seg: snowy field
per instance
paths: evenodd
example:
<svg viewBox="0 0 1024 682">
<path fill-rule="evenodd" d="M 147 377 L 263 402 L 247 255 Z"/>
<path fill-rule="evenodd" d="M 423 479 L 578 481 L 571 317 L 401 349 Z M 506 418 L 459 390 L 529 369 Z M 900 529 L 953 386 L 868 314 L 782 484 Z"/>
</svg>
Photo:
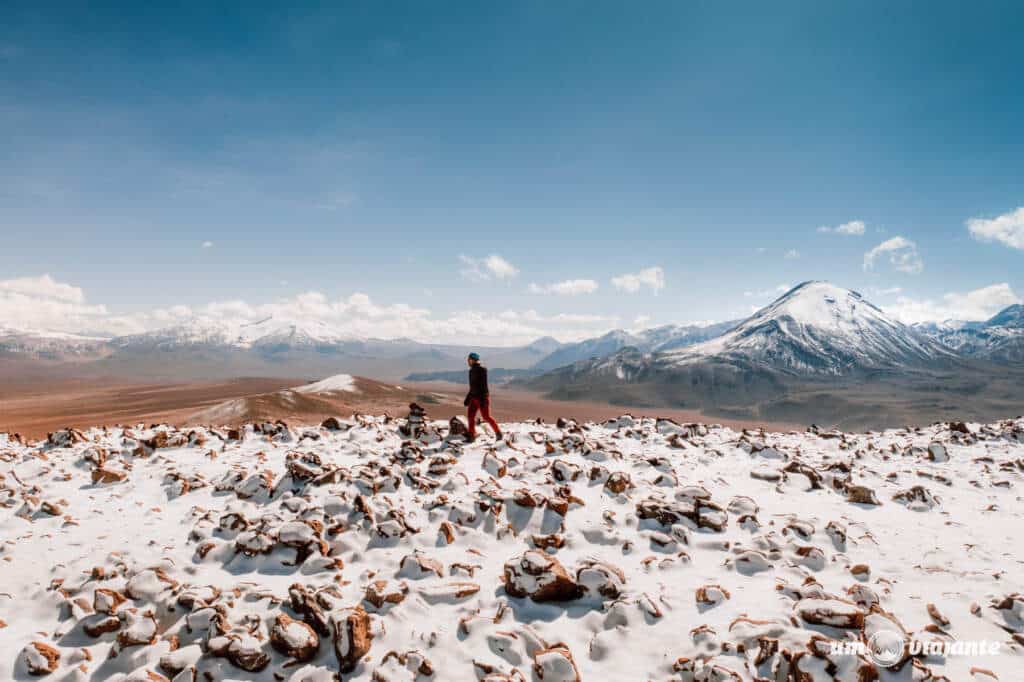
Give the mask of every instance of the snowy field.
<svg viewBox="0 0 1024 682">
<path fill-rule="evenodd" d="M 242 430 L 142 428 L 57 432 L 48 442 L 24 443 L 0 434 L 0 679 L 127 680 L 367 680 L 612 681 L 681 680 L 720 681 L 1020 680 L 1024 656 L 1024 420 L 868 433 L 765 433 L 626 417 L 603 424 L 505 424 L 505 443 L 484 436 L 469 446 L 445 424 L 355 416 L 316 427 L 257 425 Z M 912 645 L 987 642 L 995 655 L 908 654 Z M 832 642 L 882 642 L 894 632 L 901 643 L 882 668 L 873 649 L 838 653 Z"/>
</svg>

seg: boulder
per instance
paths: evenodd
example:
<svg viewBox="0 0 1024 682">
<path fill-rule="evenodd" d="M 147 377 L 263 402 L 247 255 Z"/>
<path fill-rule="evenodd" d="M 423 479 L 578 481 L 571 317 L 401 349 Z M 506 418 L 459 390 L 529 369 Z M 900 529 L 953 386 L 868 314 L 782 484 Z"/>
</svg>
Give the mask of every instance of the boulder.
<svg viewBox="0 0 1024 682">
<path fill-rule="evenodd" d="M 529 550 L 512 558 L 505 563 L 503 576 L 506 592 L 509 596 L 521 598 L 529 597 L 538 602 L 555 601 L 568 601 L 580 597 L 581 589 L 557 559 L 537 550 Z"/>
<path fill-rule="evenodd" d="M 292 619 L 286 614 L 282 613 L 277 615 L 270 629 L 270 643 L 278 652 L 302 662 L 308 661 L 316 655 L 319 645 L 319 638 L 316 632 L 306 623 Z"/>
<path fill-rule="evenodd" d="M 863 628 L 865 615 L 863 610 L 854 603 L 836 599 L 807 598 L 801 600 L 796 604 L 795 611 L 805 622 L 818 625 L 824 625 L 842 629 L 853 629 L 858 630 Z"/>
<path fill-rule="evenodd" d="M 355 669 L 360 659 L 369 652 L 372 642 L 373 636 L 370 630 L 370 623 L 368 615 L 361 605 L 351 608 L 343 608 L 331 613 L 330 622 L 332 641 L 340 672 L 348 673 Z"/>
<path fill-rule="evenodd" d="M 57 649 L 43 642 L 33 641 L 24 647 L 21 653 L 21 658 L 29 674 L 37 676 L 47 675 L 53 672 L 59 667 L 60 655 Z"/>
<path fill-rule="evenodd" d="M 580 674 L 570 651 L 565 644 L 557 644 L 550 647 L 540 649 L 534 653 L 534 670 L 538 678 L 544 682 L 581 682 Z"/>
</svg>

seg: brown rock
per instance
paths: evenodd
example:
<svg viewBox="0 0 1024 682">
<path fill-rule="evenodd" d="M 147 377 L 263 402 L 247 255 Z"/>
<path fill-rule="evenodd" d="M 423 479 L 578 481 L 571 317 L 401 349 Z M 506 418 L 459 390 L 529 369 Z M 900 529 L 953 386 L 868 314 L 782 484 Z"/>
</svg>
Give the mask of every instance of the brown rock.
<svg viewBox="0 0 1024 682">
<path fill-rule="evenodd" d="M 928 603 L 926 607 L 930 617 L 939 625 L 945 628 L 950 626 L 951 622 L 945 615 L 940 612 L 934 603 Z"/>
<path fill-rule="evenodd" d="M 546 682 L 581 682 L 580 674 L 570 651 L 565 644 L 557 644 L 550 647 L 537 650 L 534 655 L 534 670 L 538 678 Z"/>
<path fill-rule="evenodd" d="M 505 562 L 504 568 L 504 580 L 506 593 L 513 597 L 530 597 L 538 602 L 553 601 L 567 601 L 577 598 L 580 594 L 580 588 L 557 559 L 537 550 L 529 550 Z"/>
<path fill-rule="evenodd" d="M 262 643 L 253 636 L 234 637 L 226 650 L 226 657 L 232 664 L 241 669 L 250 672 L 260 672 L 270 663 L 270 657 L 262 648 Z"/>
<path fill-rule="evenodd" d="M 289 589 L 289 598 L 292 609 L 301 615 L 306 623 L 312 626 L 320 635 L 329 636 L 331 632 L 328 619 L 312 594 L 300 583 L 293 583 Z"/>
<path fill-rule="evenodd" d="M 119 606 L 125 602 L 127 598 L 119 592 L 106 588 L 98 588 L 94 591 L 93 608 L 97 613 L 114 614 L 117 610 Z"/>
<path fill-rule="evenodd" d="M 319 638 L 315 631 L 306 623 L 292 619 L 287 615 L 283 613 L 277 615 L 270 631 L 270 641 L 272 646 L 281 653 L 302 662 L 308 661 L 316 655 L 319 645 Z"/>
<path fill-rule="evenodd" d="M 83 631 L 91 637 L 97 638 L 106 633 L 118 630 L 121 626 L 121 620 L 116 616 L 110 615 L 104 616 L 100 615 L 96 615 L 84 621 L 83 626 Z"/>
<path fill-rule="evenodd" d="M 614 494 L 620 494 L 632 487 L 630 476 L 623 472 L 615 472 L 610 474 L 604 485 L 605 489 Z"/>
<path fill-rule="evenodd" d="M 698 605 L 706 608 L 714 606 L 723 601 L 730 599 L 731 595 L 729 591 L 716 584 L 709 584 L 697 588 L 695 598 Z"/>
<path fill-rule="evenodd" d="M 625 590 L 625 574 L 619 567 L 607 562 L 587 559 L 580 562 L 576 572 L 576 581 L 581 592 L 593 596 L 599 596 L 606 599 L 617 599 Z"/>
<path fill-rule="evenodd" d="M 850 573 L 859 579 L 866 580 L 870 577 L 870 567 L 866 564 L 856 564 L 850 568 Z"/>
<path fill-rule="evenodd" d="M 333 431 L 340 431 L 345 429 L 343 423 L 336 417 L 327 417 L 321 424 L 321 427 L 328 430 Z"/>
<path fill-rule="evenodd" d="M 419 651 L 414 650 L 401 653 L 392 650 L 384 656 L 381 663 L 381 668 L 374 672 L 373 682 L 386 682 L 391 679 L 384 670 L 393 666 L 404 670 L 417 676 L 432 677 L 435 671 L 433 664 Z"/>
<path fill-rule="evenodd" d="M 797 613 L 805 622 L 845 629 L 863 629 L 865 615 L 862 609 L 853 603 L 837 599 L 828 599 L 806 598 L 798 602 L 796 606 Z"/>
<path fill-rule="evenodd" d="M 47 675 L 55 671 L 59 665 L 60 655 L 57 649 L 43 642 L 33 641 L 22 650 L 22 657 L 27 670 L 31 675 L 40 676 Z"/>
<path fill-rule="evenodd" d="M 340 671 L 346 673 L 353 671 L 360 659 L 369 652 L 372 642 L 369 618 L 362 606 L 341 609 L 331 615 L 330 622 L 332 633 L 332 640 Z"/>
<path fill-rule="evenodd" d="M 408 586 L 404 581 L 400 582 L 385 580 L 377 580 L 370 583 L 366 589 L 364 599 L 378 609 L 383 607 L 386 604 L 397 604 L 402 602 L 405 598 L 409 590 Z"/>
<path fill-rule="evenodd" d="M 874 491 L 866 486 L 856 485 L 849 485 L 846 489 L 847 500 L 852 503 L 875 505 L 880 505 L 881 503 L 877 498 Z"/>
<path fill-rule="evenodd" d="M 157 623 L 153 612 L 148 610 L 142 613 L 130 609 L 125 614 L 126 618 L 125 627 L 118 632 L 117 643 L 121 649 L 133 646 L 145 646 L 153 644 L 157 641 Z"/>
</svg>

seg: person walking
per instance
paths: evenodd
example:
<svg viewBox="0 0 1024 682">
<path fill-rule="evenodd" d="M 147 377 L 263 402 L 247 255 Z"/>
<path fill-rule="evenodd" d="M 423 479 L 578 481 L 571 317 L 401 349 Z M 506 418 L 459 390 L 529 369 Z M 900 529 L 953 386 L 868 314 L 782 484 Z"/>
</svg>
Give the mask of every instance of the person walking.
<svg viewBox="0 0 1024 682">
<path fill-rule="evenodd" d="M 468 429 L 469 441 L 474 442 L 476 435 L 476 417 L 478 412 L 493 430 L 497 440 L 502 440 L 502 434 L 499 426 L 489 413 L 489 392 L 486 368 L 480 364 L 480 356 L 475 351 L 467 356 L 469 384 L 469 390 L 463 404 L 468 407 Z"/>
</svg>

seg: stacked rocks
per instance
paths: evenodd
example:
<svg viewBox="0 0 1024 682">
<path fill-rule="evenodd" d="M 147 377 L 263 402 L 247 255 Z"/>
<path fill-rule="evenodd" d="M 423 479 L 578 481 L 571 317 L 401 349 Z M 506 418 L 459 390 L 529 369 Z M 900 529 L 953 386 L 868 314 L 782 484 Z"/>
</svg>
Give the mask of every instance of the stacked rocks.
<svg viewBox="0 0 1024 682">
<path fill-rule="evenodd" d="M 423 434 L 426 429 L 426 410 L 417 403 L 413 402 L 409 404 L 409 412 L 406 423 L 400 427 L 401 434 L 411 438 L 415 438 Z"/>
</svg>

